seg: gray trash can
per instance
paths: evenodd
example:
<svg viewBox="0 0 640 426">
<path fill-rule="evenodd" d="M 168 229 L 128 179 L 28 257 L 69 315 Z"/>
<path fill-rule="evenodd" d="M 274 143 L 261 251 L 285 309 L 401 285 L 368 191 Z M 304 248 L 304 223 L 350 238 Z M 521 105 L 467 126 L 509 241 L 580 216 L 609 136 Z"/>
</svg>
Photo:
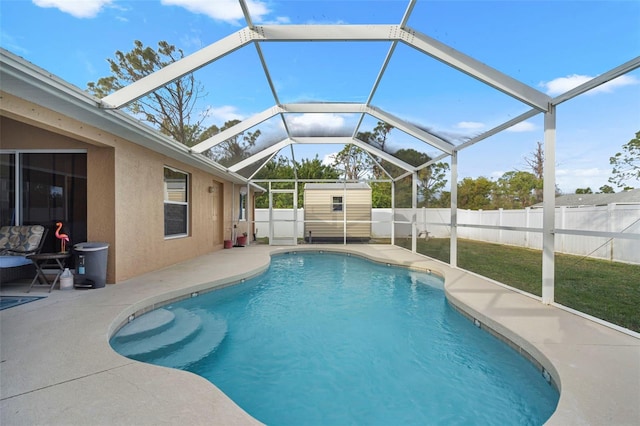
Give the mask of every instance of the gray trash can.
<svg viewBox="0 0 640 426">
<path fill-rule="evenodd" d="M 76 244 L 73 247 L 75 254 L 75 259 L 76 269 L 75 280 L 77 286 L 87 286 L 87 283 L 92 283 L 91 288 L 100 288 L 104 287 L 106 283 L 108 250 L 109 244 L 101 242 L 85 242 Z"/>
</svg>

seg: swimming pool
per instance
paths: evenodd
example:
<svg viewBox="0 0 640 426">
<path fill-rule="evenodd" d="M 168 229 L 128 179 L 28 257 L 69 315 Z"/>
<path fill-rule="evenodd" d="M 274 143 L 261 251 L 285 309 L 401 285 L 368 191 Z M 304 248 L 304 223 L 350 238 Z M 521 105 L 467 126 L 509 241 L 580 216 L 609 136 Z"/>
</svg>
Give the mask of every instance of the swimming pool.
<svg viewBox="0 0 640 426">
<path fill-rule="evenodd" d="M 558 399 L 558 392 L 546 382 L 538 371 L 509 347 L 478 328 L 447 304 L 440 279 L 431 275 L 373 263 L 360 258 L 333 254 L 304 254 L 276 255 L 267 273 L 246 282 L 175 303 L 153 312 L 146 324 L 143 316 L 124 327 L 112 339 L 113 348 L 140 360 L 187 369 L 210 380 L 250 414 L 266 424 L 542 424 L 554 412 Z M 158 336 L 169 336 L 161 344 Z"/>
</svg>

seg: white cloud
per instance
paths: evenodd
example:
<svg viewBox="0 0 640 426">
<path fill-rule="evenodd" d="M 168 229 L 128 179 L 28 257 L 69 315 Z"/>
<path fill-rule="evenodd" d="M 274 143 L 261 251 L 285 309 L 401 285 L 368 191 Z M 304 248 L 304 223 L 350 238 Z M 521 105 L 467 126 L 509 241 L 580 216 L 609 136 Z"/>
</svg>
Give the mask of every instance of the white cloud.
<svg viewBox="0 0 640 426">
<path fill-rule="evenodd" d="M 77 18 L 94 18 L 102 10 L 104 6 L 111 4 L 113 0 L 32 0 L 36 6 L 46 8 L 56 8 Z"/>
<path fill-rule="evenodd" d="M 338 153 L 337 152 L 333 152 L 335 153 L 328 154 L 323 157 L 322 162 L 323 165 L 329 165 L 327 166 L 333 165 L 335 157 Z"/>
<path fill-rule="evenodd" d="M 543 88 L 549 96 L 557 96 L 566 92 L 594 78 L 590 76 L 573 74 L 566 77 L 557 78 L 548 82 L 542 82 L 538 85 Z M 640 83 L 634 76 L 624 75 L 599 86 L 587 92 L 588 94 L 609 93 L 620 87 L 637 84 Z"/>
<path fill-rule="evenodd" d="M 455 127 L 461 129 L 477 129 L 484 128 L 486 124 L 478 122 L 462 121 L 464 122 L 461 122 L 457 123 Z"/>
<path fill-rule="evenodd" d="M 279 16 L 274 19 L 263 21 L 262 24 L 267 25 L 273 25 L 288 24 L 291 22 L 289 17 L 283 17 Z"/>
<path fill-rule="evenodd" d="M 216 20 L 238 25 L 245 20 L 239 2 L 235 0 L 161 0 L 161 4 L 183 7 L 191 12 L 204 14 Z M 271 12 L 266 3 L 258 0 L 249 0 L 246 2 L 253 22 L 263 22 L 265 16 Z M 277 18 L 281 20 L 287 18 Z"/>
<path fill-rule="evenodd" d="M 241 120 L 245 117 L 240 114 L 235 106 L 227 106 L 229 105 L 215 108 L 214 107 L 210 107 L 207 112 L 207 116 L 216 123 L 221 123 L 217 125 L 220 127 L 226 122 L 232 120 Z"/>
<path fill-rule="evenodd" d="M 345 128 L 345 121 L 344 117 L 338 114 L 331 114 L 325 113 L 321 114 L 315 113 L 304 113 L 306 114 L 296 115 L 288 118 L 288 122 L 291 132 L 295 134 L 307 134 L 309 130 L 314 130 L 323 129 L 328 134 L 334 134 L 338 131 Z"/>
<path fill-rule="evenodd" d="M 602 185 L 609 184 L 608 179 L 610 175 L 610 170 L 596 167 L 592 167 L 588 168 L 577 168 L 573 169 L 559 168 L 556 171 L 556 183 L 563 193 L 569 194 L 574 193 L 577 188 L 585 188 L 589 187 L 593 192 L 597 192 Z"/>
<path fill-rule="evenodd" d="M 523 132 L 528 132 L 536 130 L 536 126 L 532 123 L 525 121 L 516 124 L 505 130 L 508 132 L 514 132 L 518 133 Z"/>
</svg>

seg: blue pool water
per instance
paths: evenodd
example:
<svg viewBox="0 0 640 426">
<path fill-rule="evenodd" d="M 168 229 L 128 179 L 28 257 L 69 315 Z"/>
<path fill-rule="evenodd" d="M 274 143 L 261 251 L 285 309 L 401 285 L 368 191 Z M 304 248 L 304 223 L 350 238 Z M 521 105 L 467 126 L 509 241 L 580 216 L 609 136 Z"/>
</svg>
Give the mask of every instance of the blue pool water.
<svg viewBox="0 0 640 426">
<path fill-rule="evenodd" d="M 541 425 L 551 416 L 558 402 L 558 392 L 544 380 L 540 372 L 509 347 L 473 324 L 449 306 L 444 296 L 442 280 L 435 276 L 374 263 L 355 257 L 333 254 L 306 253 L 275 256 L 267 273 L 243 283 L 181 301 L 141 317 L 123 328 L 111 341 L 116 350 L 140 360 L 189 370 L 211 381 L 251 415 L 269 425 L 450 425 Z"/>
</svg>

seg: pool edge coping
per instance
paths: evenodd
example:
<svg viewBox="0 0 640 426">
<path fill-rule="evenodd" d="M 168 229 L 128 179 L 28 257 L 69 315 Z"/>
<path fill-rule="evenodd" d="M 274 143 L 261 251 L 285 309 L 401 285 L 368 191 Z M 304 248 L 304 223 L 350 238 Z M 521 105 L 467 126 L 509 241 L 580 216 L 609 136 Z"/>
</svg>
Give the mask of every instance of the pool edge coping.
<svg viewBox="0 0 640 426">
<path fill-rule="evenodd" d="M 504 326 L 498 321 L 483 313 L 461 300 L 451 288 L 452 275 L 457 277 L 466 276 L 500 288 L 518 295 L 535 301 L 541 304 L 540 298 L 474 273 L 460 268 L 454 268 L 443 262 L 408 250 L 400 247 L 393 247 L 404 251 L 415 259 L 402 261 L 374 254 L 365 250 L 359 250 L 357 245 L 347 246 L 336 245 L 316 246 L 302 246 L 271 246 L 269 253 L 269 261 L 267 265 L 235 276 L 180 289 L 181 295 L 164 301 L 158 306 L 162 306 L 174 301 L 190 297 L 190 292 L 195 291 L 207 292 L 235 284 L 262 273 L 268 268 L 273 256 L 300 252 L 337 253 L 353 255 L 378 263 L 436 274 L 443 278 L 445 295 L 450 305 L 473 323 L 508 345 L 538 370 L 543 378 L 558 390 L 560 397 L 556 409 L 546 424 L 555 422 L 556 413 L 560 411 L 571 411 L 571 408 L 564 410 L 562 373 L 545 352 L 545 348 L 540 348 L 535 342 L 531 342 L 524 336 L 516 331 Z M 550 308 L 567 311 L 562 306 L 546 305 Z M 607 327 L 607 323 L 599 323 L 602 327 Z M 609 327 L 612 331 L 621 332 L 613 328 Z M 587 321 L 592 321 L 587 317 L 582 318 Z M 150 310 L 142 308 L 145 313 Z M 114 334 L 110 333 L 109 338 Z"/>
<path fill-rule="evenodd" d="M 495 293 L 514 295 L 518 292 L 441 262 L 399 247 L 384 245 L 352 246 L 325 246 L 263 247 L 259 250 L 245 250 L 252 255 L 249 262 L 242 256 L 236 256 L 241 250 L 216 252 L 123 282 L 125 286 L 111 285 L 104 289 L 74 292 L 56 292 L 50 294 L 42 308 L 26 305 L 2 311 L 2 320 L 9 319 L 32 331 L 32 326 L 53 314 L 63 319 L 76 318 L 74 313 L 64 310 L 83 309 L 85 321 L 96 316 L 100 322 L 77 329 L 87 349 L 94 345 L 99 364 L 81 357 L 76 358 L 82 371 L 90 371 L 90 376 L 78 376 L 77 368 L 58 372 L 52 369 L 64 367 L 55 356 L 43 363 L 33 356 L 21 357 L 19 352 L 7 351 L 8 359 L 3 365 L 2 376 L 14 379 L 14 374 L 47 375 L 18 386 L 18 392 L 3 392 L 1 406 L 20 414 L 23 423 L 28 418 L 55 424 L 55 418 L 70 419 L 69 424 L 94 415 L 76 404 L 73 394 L 65 395 L 65 390 L 86 386 L 86 377 L 94 384 L 115 384 L 126 396 L 128 380 L 118 382 L 105 368 L 120 369 L 145 381 L 137 384 L 142 389 L 151 390 L 147 381 L 157 380 L 167 386 L 158 396 L 163 403 L 159 411 L 180 410 L 173 398 L 173 382 L 186 386 L 181 391 L 196 398 L 187 405 L 204 411 L 181 414 L 185 418 L 200 418 L 213 414 L 228 424 L 258 423 L 211 383 L 191 373 L 130 361 L 112 350 L 108 341 L 117 319 L 125 319 L 134 308 L 143 309 L 180 294 L 184 297 L 199 288 L 211 288 L 224 283 L 230 284 L 260 273 L 268 267 L 274 254 L 305 250 L 350 253 L 377 262 L 420 270 L 425 267 L 445 277 L 445 291 L 449 293 L 462 277 L 465 282 L 491 287 Z M 507 328 L 505 334 L 516 340 L 523 340 L 545 356 L 557 370 L 561 390 L 558 405 L 546 424 L 636 424 L 640 416 L 637 404 L 630 408 L 629 400 L 640 400 L 640 382 L 630 382 L 622 368 L 629 365 L 629 353 L 633 356 L 632 370 L 626 371 L 628 376 L 640 371 L 640 339 L 630 336 L 615 340 L 614 344 L 583 340 L 554 342 L 527 340 L 522 333 Z M 530 297 L 519 294 L 519 298 L 551 312 L 556 312 L 591 332 L 595 329 L 601 331 L 607 328 L 552 305 L 544 305 Z M 115 395 L 104 394 L 99 399 L 104 419 L 120 419 L 123 401 Z M 586 358 L 592 348 L 616 353 L 592 372 L 582 365 L 574 372 L 570 363 L 576 360 L 594 366 L 593 359 Z M 144 405 L 129 413 L 139 419 L 138 424 L 152 424 L 159 414 Z M 79 338 L 53 325 L 44 329 L 68 344 Z M 205 272 L 216 271 L 222 279 L 205 281 L 201 279 L 203 274 L 196 271 L 202 265 L 208 265 Z M 33 341 L 21 350 L 32 352 L 45 347 L 50 336 L 42 342 Z M 2 418 L 13 424 L 17 422 L 16 414 L 3 410 Z M 621 332 L 608 328 L 601 336 L 618 338 Z M 461 300 L 465 312 L 482 311 Z M 3 335 L 3 343 L 21 341 Z M 600 411 L 611 414 L 604 422 Z M 599 388 L 595 391 L 588 388 L 591 383 Z M 183 280 L 184 270 L 191 274 Z M 129 396 L 137 401 L 137 392 Z M 616 363 L 621 357 L 627 364 Z M 52 383 L 44 387 L 37 383 Z M 623 408 L 621 415 L 616 408 Z"/>
</svg>

